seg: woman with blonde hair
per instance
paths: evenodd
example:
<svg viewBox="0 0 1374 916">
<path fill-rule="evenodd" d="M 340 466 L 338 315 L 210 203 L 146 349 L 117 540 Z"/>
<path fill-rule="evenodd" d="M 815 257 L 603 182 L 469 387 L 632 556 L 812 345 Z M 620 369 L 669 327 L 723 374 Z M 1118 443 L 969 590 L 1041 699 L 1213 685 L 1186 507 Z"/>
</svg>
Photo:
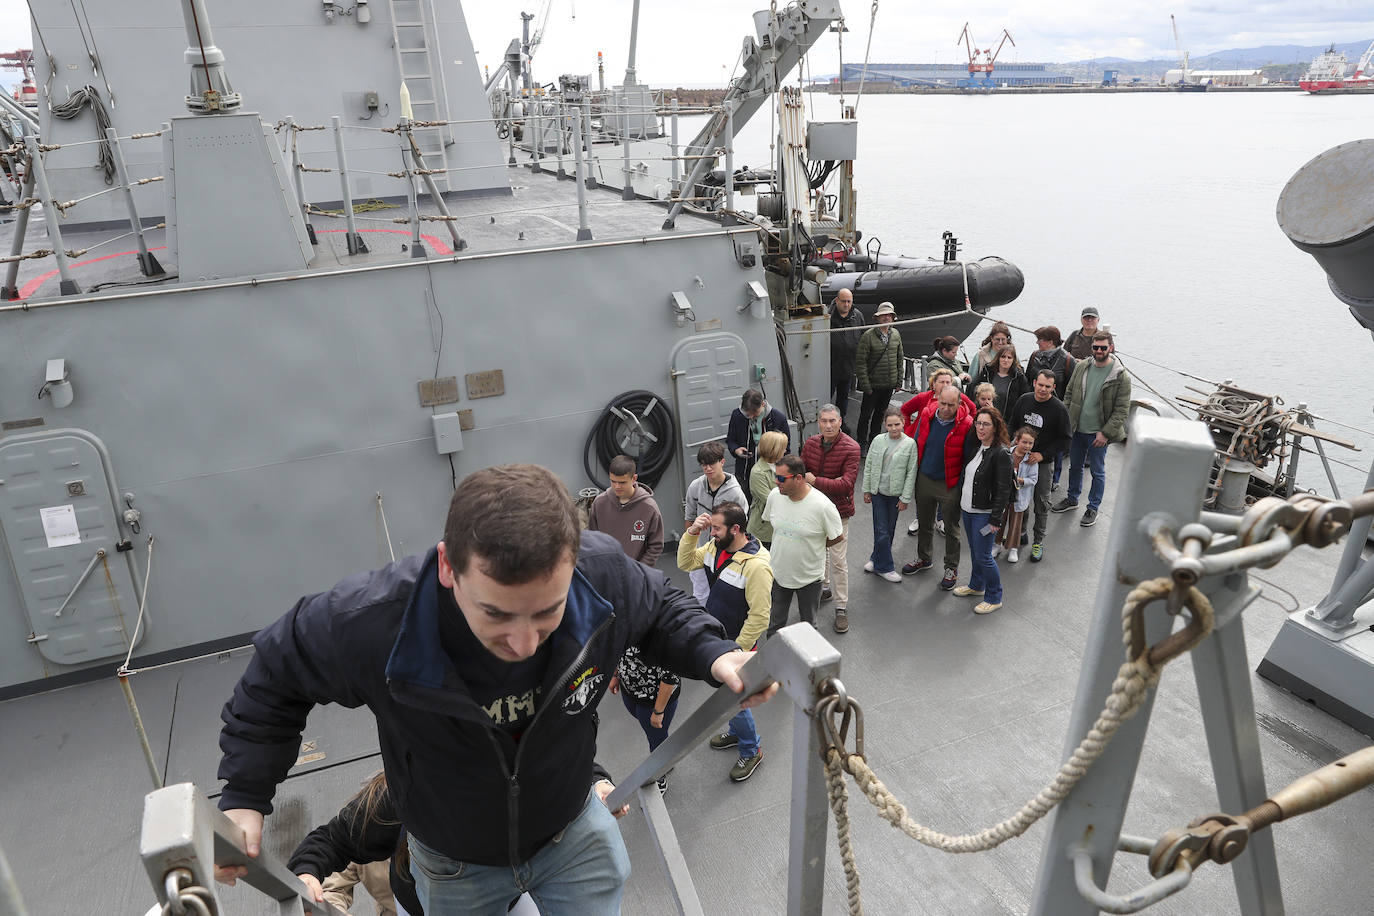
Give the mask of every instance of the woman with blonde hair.
<svg viewBox="0 0 1374 916">
<path fill-rule="evenodd" d="M 747 530 L 757 538 L 764 547 L 771 546 L 773 532 L 772 525 L 761 517 L 770 490 L 776 489 L 775 464 L 786 452 L 789 442 L 788 436 L 782 432 L 770 431 L 760 437 L 757 444 L 757 461 L 749 476 L 749 510 Z"/>
</svg>

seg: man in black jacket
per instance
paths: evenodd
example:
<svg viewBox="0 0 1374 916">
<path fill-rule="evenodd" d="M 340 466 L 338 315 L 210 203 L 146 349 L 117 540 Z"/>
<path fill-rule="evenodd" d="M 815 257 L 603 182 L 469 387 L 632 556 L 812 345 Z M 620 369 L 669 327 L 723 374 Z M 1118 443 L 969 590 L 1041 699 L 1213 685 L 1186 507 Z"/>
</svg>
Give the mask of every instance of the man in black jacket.
<svg viewBox="0 0 1374 916">
<path fill-rule="evenodd" d="M 722 626 L 657 572 L 627 558 L 614 539 L 597 532 L 578 533 L 576 509 L 566 489 L 550 471 L 530 465 L 513 465 L 474 472 L 453 493 L 443 540 L 431 551 L 340 582 L 329 592 L 304 598 L 289 613 L 257 634 L 253 658 L 223 712 L 220 807 L 244 830 L 249 856 L 258 854 L 264 815 L 298 753 L 301 732 L 312 706 L 331 702 L 373 710 L 390 793 L 406 830 L 418 896 L 428 916 L 495 912 L 526 891 L 545 912 L 616 913 L 630 864 L 614 820 L 602 802 L 612 788 L 608 779 L 595 780 L 596 708 L 627 645 L 639 645 L 648 659 L 683 674 L 743 689 L 738 673 L 748 656 L 724 638 Z M 775 685 L 743 702 L 755 706 L 776 692 Z"/>
<path fill-rule="evenodd" d="M 855 374 L 855 364 L 858 342 L 865 329 L 866 322 L 864 314 L 854 306 L 852 292 L 848 289 L 841 289 L 836 295 L 832 303 L 830 315 L 830 340 L 832 391 L 832 402 L 839 408 L 842 428 L 848 433 L 846 417 Z"/>
<path fill-rule="evenodd" d="M 1043 556 L 1043 543 L 1050 511 L 1049 497 L 1052 483 L 1049 471 L 1053 459 L 1067 448 L 1072 435 L 1066 405 L 1055 394 L 1055 376 L 1051 370 L 1041 369 L 1033 380 L 1033 391 L 1022 396 L 1006 417 L 1012 431 L 1026 425 L 1036 431 L 1036 440 L 1028 459 L 1031 463 L 1041 464 L 1034 491 L 1034 526 L 1030 556 L 1031 562 L 1040 562 Z"/>
</svg>

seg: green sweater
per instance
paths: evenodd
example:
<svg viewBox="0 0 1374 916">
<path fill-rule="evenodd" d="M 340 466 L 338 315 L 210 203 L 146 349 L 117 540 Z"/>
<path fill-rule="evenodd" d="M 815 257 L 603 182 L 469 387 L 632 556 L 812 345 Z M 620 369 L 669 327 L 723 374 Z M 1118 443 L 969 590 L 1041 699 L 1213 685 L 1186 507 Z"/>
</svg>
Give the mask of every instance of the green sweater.
<svg viewBox="0 0 1374 916">
<path fill-rule="evenodd" d="M 770 491 L 777 488 L 774 465 L 761 460 L 756 463 L 749 476 L 749 499 L 750 507 L 748 515 L 747 531 L 764 543 L 771 543 L 773 536 L 773 526 L 762 518 L 763 509 Z"/>
<path fill-rule="evenodd" d="M 1099 422 L 1098 431 L 1110 442 L 1122 441 L 1125 437 L 1127 416 L 1131 399 L 1131 384 L 1129 376 L 1120 362 L 1112 357 L 1111 368 L 1101 386 L 1099 400 Z M 1088 371 L 1094 361 L 1090 358 L 1078 362 L 1066 387 L 1065 400 L 1072 429 L 1077 432 L 1080 427 L 1080 420 L 1086 398 L 1086 382 Z"/>
<path fill-rule="evenodd" d="M 856 356 L 856 372 L 858 389 L 863 392 L 898 388 L 903 380 L 903 347 L 900 332 L 894 328 L 890 328 L 888 342 L 884 344 L 878 327 L 871 327 L 860 339 Z"/>
<path fill-rule="evenodd" d="M 904 434 L 894 441 L 885 431 L 874 438 L 869 448 L 864 471 L 864 493 L 869 494 L 879 493 L 884 456 L 891 450 L 892 456 L 889 466 L 890 482 L 889 492 L 884 495 L 897 495 L 900 501 L 909 505 L 913 500 L 918 462 L 915 441 Z"/>
</svg>

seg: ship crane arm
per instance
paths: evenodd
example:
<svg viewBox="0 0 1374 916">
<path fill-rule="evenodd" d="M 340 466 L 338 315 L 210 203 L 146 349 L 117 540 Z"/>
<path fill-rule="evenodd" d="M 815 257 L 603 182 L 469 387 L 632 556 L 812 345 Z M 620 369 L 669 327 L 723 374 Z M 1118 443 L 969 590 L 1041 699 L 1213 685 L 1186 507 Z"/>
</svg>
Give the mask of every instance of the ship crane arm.
<svg viewBox="0 0 1374 916">
<path fill-rule="evenodd" d="M 725 97 L 725 105 L 733 106 L 733 118 L 728 120 L 723 109 L 713 114 L 689 145 L 687 156 L 700 156 L 682 187 L 688 189 L 685 196 L 694 196 L 691 190 L 717 161 L 714 151 L 734 143 L 734 137 L 787 77 L 811 47 L 815 45 L 835 21 L 842 19 L 842 11 L 837 0 L 814 0 L 805 5 L 793 3 L 773 14 L 764 13 L 755 19 L 759 38 L 746 37 L 744 41 L 742 75 L 731 82 Z M 684 202 L 678 199 L 672 205 L 663 225 L 664 230 L 673 228 Z M 732 120 L 734 133 L 726 136 Z"/>
</svg>

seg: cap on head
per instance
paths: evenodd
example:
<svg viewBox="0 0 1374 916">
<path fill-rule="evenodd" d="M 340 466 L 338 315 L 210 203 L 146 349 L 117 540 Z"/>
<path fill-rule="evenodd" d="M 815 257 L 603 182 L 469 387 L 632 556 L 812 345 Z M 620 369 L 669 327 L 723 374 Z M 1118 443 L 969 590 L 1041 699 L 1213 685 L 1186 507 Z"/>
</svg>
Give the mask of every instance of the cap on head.
<svg viewBox="0 0 1374 916">
<path fill-rule="evenodd" d="M 1084 307 L 1081 313 L 1081 317 L 1092 317 L 1096 318 L 1100 316 L 1097 308 L 1092 306 Z"/>
<path fill-rule="evenodd" d="M 891 315 L 895 316 L 895 308 L 891 302 L 883 302 L 878 307 L 875 313 L 875 317 L 880 317 L 886 315 Z"/>
</svg>

